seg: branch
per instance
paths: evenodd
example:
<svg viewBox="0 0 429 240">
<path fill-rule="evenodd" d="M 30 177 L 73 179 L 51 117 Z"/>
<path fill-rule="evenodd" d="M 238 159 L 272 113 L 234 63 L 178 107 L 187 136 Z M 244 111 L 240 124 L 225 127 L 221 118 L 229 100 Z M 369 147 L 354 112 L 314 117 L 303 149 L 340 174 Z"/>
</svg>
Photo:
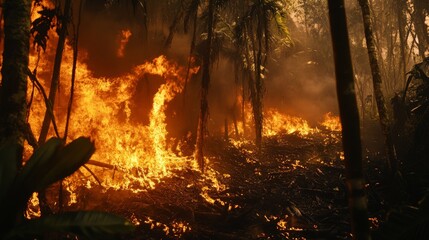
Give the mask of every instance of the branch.
<svg viewBox="0 0 429 240">
<path fill-rule="evenodd" d="M 55 119 L 55 117 L 53 113 L 53 109 L 51 104 L 42 85 L 40 83 L 35 75 L 27 68 L 27 74 L 32 82 L 36 85 L 36 87 L 43 96 L 46 106 L 48 112 L 51 116 L 54 129 L 56 135 L 59 139 L 59 134 Z"/>
</svg>

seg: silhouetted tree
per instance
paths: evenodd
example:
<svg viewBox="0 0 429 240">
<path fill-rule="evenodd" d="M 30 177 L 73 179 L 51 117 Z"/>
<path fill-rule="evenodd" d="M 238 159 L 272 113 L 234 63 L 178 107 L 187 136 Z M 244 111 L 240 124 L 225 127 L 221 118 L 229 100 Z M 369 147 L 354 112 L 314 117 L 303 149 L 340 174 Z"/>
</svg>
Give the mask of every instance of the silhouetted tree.
<svg viewBox="0 0 429 240">
<path fill-rule="evenodd" d="M 248 85 L 250 93 L 255 130 L 255 141 L 258 148 L 261 149 L 262 143 L 263 115 L 264 78 L 266 71 L 266 67 L 271 48 L 272 34 L 271 24 L 274 22 L 281 33 L 286 33 L 287 29 L 284 23 L 285 12 L 283 10 L 284 7 L 280 1 L 254 0 L 242 17 L 240 22 L 237 25 L 236 32 L 237 44 L 241 49 L 245 56 L 244 63 L 245 67 L 249 72 Z"/>
<path fill-rule="evenodd" d="M 209 0 L 208 5 L 207 28 L 207 38 L 205 42 L 202 69 L 201 93 L 200 100 L 200 110 L 198 123 L 196 144 L 195 155 L 197 161 L 201 170 L 204 171 L 204 156 L 203 152 L 204 142 L 204 137 L 206 130 L 207 125 L 208 109 L 208 103 L 207 99 L 210 80 L 211 54 L 213 32 L 214 22 L 214 16 L 215 0 Z"/>
<path fill-rule="evenodd" d="M 334 55 L 337 92 L 342 128 L 342 140 L 344 152 L 346 168 L 346 172 L 349 200 L 349 206 L 351 211 L 352 233 L 354 239 L 370 239 L 367 206 L 367 198 L 365 194 L 362 161 L 362 153 L 360 137 L 360 130 L 359 117 L 354 86 L 354 81 L 353 68 L 351 60 L 346 18 L 343 0 L 329 0 L 328 2 L 331 27 L 331 31 Z"/>
<path fill-rule="evenodd" d="M 11 141 L 19 146 L 17 157 L 17 165 L 21 166 L 22 153 L 27 127 L 26 121 L 27 113 L 27 104 L 26 100 L 27 86 L 27 72 L 29 60 L 30 34 L 30 20 L 31 0 L 7 0 L 3 2 L 4 24 L 4 44 L 2 68 L 2 79 L 0 91 L 0 143 L 7 141 Z"/>
<path fill-rule="evenodd" d="M 49 103 L 52 108 L 55 102 L 56 94 L 58 90 L 60 77 L 60 72 L 63 53 L 67 32 L 67 26 L 70 20 L 71 16 L 71 0 L 66 0 L 64 7 L 63 14 L 58 18 L 60 22 L 58 31 L 59 37 L 57 45 L 55 58 L 49 95 Z M 47 137 L 53 113 L 47 110 L 45 114 L 42 126 L 40 135 L 38 141 L 39 145 L 45 142 Z"/>
<path fill-rule="evenodd" d="M 371 15 L 368 0 L 358 0 L 361 7 L 364 26 L 366 42 L 372 75 L 373 83 L 373 89 L 377 106 L 381 128 L 383 132 L 385 138 L 385 142 L 387 150 L 388 164 L 389 170 L 391 175 L 397 171 L 397 163 L 392 137 L 390 124 L 386 105 L 382 89 L 382 80 L 379 66 L 377 56 L 371 21 Z"/>
</svg>

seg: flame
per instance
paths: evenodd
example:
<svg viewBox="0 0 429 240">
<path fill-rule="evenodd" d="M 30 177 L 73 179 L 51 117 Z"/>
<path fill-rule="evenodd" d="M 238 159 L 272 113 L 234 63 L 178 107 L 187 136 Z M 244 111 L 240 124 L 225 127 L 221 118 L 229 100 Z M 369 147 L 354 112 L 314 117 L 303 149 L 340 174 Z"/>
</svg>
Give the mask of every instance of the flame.
<svg viewBox="0 0 429 240">
<path fill-rule="evenodd" d="M 24 216 L 28 219 L 36 218 L 41 216 L 41 212 L 39 203 L 38 194 L 39 193 L 33 193 L 31 197 L 28 202 L 26 212 L 25 210 Z"/>
<path fill-rule="evenodd" d="M 124 57 L 125 53 L 125 48 L 128 43 L 131 36 L 132 36 L 132 32 L 128 29 L 124 30 L 122 30 L 120 35 L 119 38 L 119 47 L 117 51 L 117 56 L 120 58 Z"/>
<path fill-rule="evenodd" d="M 160 56 L 151 61 L 135 67 L 131 73 L 115 78 L 94 77 L 87 65 L 79 61 L 77 65 L 74 102 L 71 116 L 68 140 L 74 139 L 81 135 L 90 135 L 95 141 L 97 150 L 91 159 L 112 165 L 117 171 L 113 174 L 97 167 L 90 167 L 97 177 L 102 180 L 103 185 L 117 189 L 129 189 L 135 191 L 141 191 L 148 188 L 153 188 L 156 183 L 174 169 L 194 166 L 189 158 L 176 156 L 172 151 L 168 149 L 165 111 L 169 102 L 182 90 L 184 83 L 185 70 L 174 63 L 167 60 L 165 56 Z M 150 125 L 145 125 L 132 119 L 135 114 L 132 109 L 133 100 L 138 82 L 145 76 L 151 77 L 155 75 L 160 76 L 164 82 L 159 88 L 153 99 L 153 105 L 149 115 Z M 64 129 L 65 117 L 72 66 L 72 49 L 67 45 L 65 49 L 62 65 L 60 95 L 57 99 L 54 109 L 59 130 Z M 36 137 L 39 134 L 45 108 L 41 93 L 35 92 L 33 104 L 31 108 L 29 121 Z M 46 88 L 48 81 L 39 76 L 48 76 L 52 64 L 46 59 L 41 59 L 38 65 L 38 73 L 39 79 Z M 30 56 L 31 63 L 34 67 L 37 61 L 37 56 Z M 195 74 L 199 67 L 191 69 L 191 74 Z M 31 94 L 31 87 L 29 87 L 29 97 Z"/>
<path fill-rule="evenodd" d="M 307 121 L 299 117 L 296 117 L 281 113 L 280 111 L 274 108 L 267 108 L 264 112 L 263 119 L 264 123 L 263 128 L 263 136 L 273 136 L 281 134 L 293 134 L 295 133 L 304 136 L 312 134 L 319 132 L 320 131 L 316 128 L 311 127 Z M 248 102 L 244 107 L 245 117 L 245 125 L 252 131 L 253 124 L 253 119 L 251 106 Z M 232 143 L 239 148 L 248 143 L 242 139 L 233 139 Z M 238 124 L 238 129 L 240 133 L 244 133 L 243 123 Z M 233 130 L 234 126 L 232 122 L 228 127 L 228 128 Z M 245 137 L 250 137 L 248 133 Z"/>
<path fill-rule="evenodd" d="M 185 81 L 186 69 L 169 60 L 163 55 L 135 67 L 131 72 L 115 77 L 96 77 L 84 62 L 84 57 L 78 58 L 73 104 L 67 141 L 75 139 L 80 136 L 91 136 L 95 141 L 97 150 L 91 160 L 99 162 L 112 167 L 108 169 L 97 166 L 89 165 L 90 172 L 82 169 L 81 174 L 65 181 L 65 188 L 70 194 L 69 205 L 78 202 L 76 191 L 78 185 L 90 188 L 95 184 L 93 173 L 105 188 L 124 189 L 139 192 L 154 188 L 161 179 L 173 174 L 174 170 L 187 168 L 196 169 L 197 164 L 192 157 L 187 157 L 178 149 L 169 149 L 169 142 L 166 119 L 166 111 L 169 103 L 182 91 Z M 280 113 L 277 109 L 267 109 L 264 113 L 263 136 L 271 136 L 282 133 L 296 133 L 303 136 L 316 133 L 318 128 L 311 128 L 306 120 Z M 55 117 L 60 134 L 63 134 L 68 102 L 73 59 L 71 46 L 67 43 L 64 50 L 61 72 L 60 90 L 54 106 Z M 138 83 L 145 77 L 150 81 L 162 81 L 153 98 L 148 124 L 142 124 L 135 105 L 139 105 L 137 94 Z M 46 53 L 39 53 L 43 56 L 39 60 L 37 53 L 30 55 L 30 69 L 37 67 L 38 78 L 47 93 L 52 66 L 53 47 L 48 46 Z M 30 86 L 28 97 L 33 96 L 29 117 L 29 121 L 35 136 L 39 135 L 46 108 L 42 95 Z M 208 167 L 203 178 L 211 186 L 202 186 L 200 196 L 207 202 L 227 206 L 227 203 L 209 196 L 211 191 L 224 191 L 228 187 L 219 181 L 219 173 Z M 124 57 L 126 46 L 132 34 L 130 30 L 123 30 L 121 33 L 117 57 Z M 140 220 L 134 216 L 132 222 L 151 224 L 151 227 L 163 227 L 168 234 L 170 228 L 149 218 Z M 171 228 L 174 234 L 181 234 L 191 229 L 187 223 L 178 222 Z M 253 126 L 250 104 L 245 104 L 245 126 Z M 33 196 L 28 206 L 38 206 L 37 195 Z M 190 74 L 197 74 L 199 67 L 190 69 Z M 31 150 L 27 145 L 25 154 L 29 157 Z M 50 44 L 56 40 L 55 36 L 50 36 Z M 255 160 L 248 158 L 249 164 L 256 163 Z M 297 160 L 294 167 L 302 167 Z M 241 124 L 239 131 L 244 133 L 244 128 Z M 49 136 L 55 136 L 52 128 Z M 240 206 L 228 206 L 229 210 Z M 80 49 L 81 56 L 86 54 Z M 35 15 L 37 11 L 33 11 L 33 20 Z M 258 170 L 254 174 L 262 174 Z M 226 174 L 222 178 L 229 178 Z M 329 115 L 330 119 L 336 118 Z M 35 215 L 40 214 L 40 209 Z"/>
<path fill-rule="evenodd" d="M 313 133 L 317 131 L 316 129 L 310 127 L 307 121 L 301 118 L 285 115 L 274 109 L 270 109 L 265 113 L 264 118 L 264 132 L 263 130 L 265 136 L 270 136 L 277 135 L 280 133 L 284 133 L 288 134 L 297 133 L 304 136 Z"/>
<path fill-rule="evenodd" d="M 338 116 L 332 116 L 334 115 L 330 112 L 329 112 L 324 115 L 324 119 L 322 123 L 320 124 L 323 126 L 328 130 L 336 132 L 340 132 L 342 129 L 340 120 Z"/>
</svg>

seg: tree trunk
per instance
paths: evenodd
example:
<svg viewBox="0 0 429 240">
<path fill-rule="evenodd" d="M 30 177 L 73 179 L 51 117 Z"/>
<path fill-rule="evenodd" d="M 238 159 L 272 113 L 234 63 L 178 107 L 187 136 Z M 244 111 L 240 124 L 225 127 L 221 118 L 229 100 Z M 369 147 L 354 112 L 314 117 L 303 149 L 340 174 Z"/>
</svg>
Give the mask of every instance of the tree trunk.
<svg viewBox="0 0 429 240">
<path fill-rule="evenodd" d="M 359 118 L 357 104 L 353 82 L 354 78 L 349 46 L 348 35 L 344 5 L 344 0 L 328 0 L 330 22 L 335 64 L 336 84 L 342 130 L 342 141 L 345 159 L 346 174 L 351 215 L 352 231 L 353 239 L 370 239 L 367 206 L 367 199 L 364 187 L 364 183 L 362 161 Z"/>
<path fill-rule="evenodd" d="M 406 1 L 402 0 L 397 0 L 396 6 L 397 16 L 397 22 L 399 31 L 400 49 L 401 57 L 402 69 L 402 78 L 405 78 L 406 73 L 408 68 L 407 64 L 406 55 L 406 49 L 407 43 L 405 39 L 405 34 L 406 16 L 407 18 L 405 11 L 406 5 Z"/>
<path fill-rule="evenodd" d="M 22 166 L 22 155 L 27 126 L 26 122 L 27 112 L 27 104 L 26 100 L 27 92 L 27 72 L 29 61 L 30 37 L 30 22 L 31 0 L 5 0 L 2 5 L 4 14 L 4 44 L 2 68 L 1 71 L 2 75 L 2 79 L 0 87 L 0 144 L 7 142 L 13 143 L 16 147 L 16 158 L 12 160 L 16 163 L 17 170 Z M 4 233 L 13 227 L 17 217 L 13 211 L 1 212 L 0 225 L 0 238 L 4 237 Z M 0 159 L 1 162 L 6 159 Z M 1 189 L 2 192 L 7 189 Z"/>
<path fill-rule="evenodd" d="M 428 29 L 427 31 L 428 26 L 425 23 L 424 5 L 423 1 L 427 1 L 428 0 L 413 0 L 414 9 L 413 16 L 415 29 L 418 39 L 418 44 L 419 54 L 422 59 L 422 61 L 425 57 L 425 51 L 428 49 L 429 45 L 429 40 Z"/>
<path fill-rule="evenodd" d="M 49 95 L 49 103 L 53 108 L 57 91 L 59 86 L 60 72 L 63 53 L 66 38 L 67 30 L 67 26 L 70 20 L 71 0 L 66 0 L 64 8 L 63 15 L 61 22 L 61 27 L 59 31 L 59 37 L 56 52 L 54 65 Z M 40 135 L 38 141 L 39 145 L 45 142 L 47 137 L 52 117 L 51 113 L 47 110 L 45 114 L 42 126 Z"/>
<path fill-rule="evenodd" d="M 20 147 L 17 160 L 16 159 L 19 168 L 22 162 L 22 153 L 25 137 L 27 130 L 26 120 L 27 114 L 27 104 L 26 100 L 27 92 L 27 72 L 29 61 L 30 35 L 30 20 L 31 0 L 7 0 L 3 2 L 4 24 L 4 44 L 2 68 L 2 82 L 0 90 L 0 143 L 7 141 L 11 141 L 17 143 Z"/>
<path fill-rule="evenodd" d="M 373 79 L 373 89 L 378 111 L 380 124 L 385 138 L 385 142 L 387 150 L 387 156 L 388 160 L 387 162 L 391 177 L 397 170 L 397 163 L 392 137 L 389 119 L 386 106 L 385 101 L 382 90 L 382 81 L 376 53 L 375 43 L 373 37 L 371 18 L 368 0 L 358 0 L 361 7 L 365 32 L 366 41 L 371 70 Z"/>
<path fill-rule="evenodd" d="M 205 53 L 203 57 L 202 76 L 201 96 L 200 103 L 200 112 L 198 124 L 196 144 L 195 157 L 199 165 L 200 169 L 204 172 L 204 164 L 205 166 L 203 150 L 204 144 L 204 136 L 206 131 L 206 127 L 208 115 L 208 103 L 207 98 L 210 81 L 211 53 L 211 49 L 213 30 L 214 6 L 214 0 L 210 0 L 208 7 L 208 14 L 207 33 L 208 31 L 205 49 Z"/>
<path fill-rule="evenodd" d="M 258 20 L 257 33 L 258 48 L 257 50 L 255 62 L 255 98 L 253 102 L 253 109 L 255 125 L 255 131 L 256 145 L 261 152 L 262 146 L 262 136 L 263 120 L 262 105 L 263 89 L 261 73 L 262 59 L 262 42 L 263 38 L 262 33 L 263 30 L 261 25 L 262 23 Z"/>
</svg>

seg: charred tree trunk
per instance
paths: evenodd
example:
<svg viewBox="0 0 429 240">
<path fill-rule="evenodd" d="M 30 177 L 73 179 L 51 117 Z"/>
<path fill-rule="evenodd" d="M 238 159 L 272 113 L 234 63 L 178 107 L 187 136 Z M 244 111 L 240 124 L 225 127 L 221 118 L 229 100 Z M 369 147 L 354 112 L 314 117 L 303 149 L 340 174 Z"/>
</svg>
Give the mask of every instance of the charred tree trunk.
<svg viewBox="0 0 429 240">
<path fill-rule="evenodd" d="M 200 103 L 200 111 L 198 124 L 196 144 L 195 157 L 200 167 L 201 171 L 204 171 L 204 164 L 205 166 L 203 150 L 204 144 L 204 136 L 206 132 L 206 127 L 208 115 L 208 102 L 207 98 L 210 81 L 211 53 L 212 38 L 213 32 L 214 4 L 214 0 L 209 1 L 208 9 L 207 38 L 205 48 L 205 53 L 203 57 L 202 76 L 201 96 Z"/>
<path fill-rule="evenodd" d="M 336 82 L 337 93 L 342 127 L 342 140 L 345 158 L 346 172 L 349 200 L 349 205 L 351 213 L 352 233 L 354 239 L 370 239 L 367 206 L 367 199 L 364 187 L 364 183 L 362 161 L 362 154 L 360 136 L 360 132 L 359 117 L 353 81 L 354 80 L 350 52 L 344 4 L 344 0 L 328 0 L 330 22 L 335 64 Z"/>
<path fill-rule="evenodd" d="M 61 19 L 61 24 L 59 32 L 59 37 L 56 52 L 54 65 L 49 95 L 49 100 L 50 106 L 54 106 L 55 99 L 57 91 L 59 86 L 60 72 L 63 53 L 66 38 L 67 30 L 67 26 L 69 22 L 70 18 L 71 4 L 71 0 L 66 0 L 64 8 L 63 15 Z M 51 113 L 47 110 L 45 114 L 42 126 L 40 135 L 38 141 L 39 145 L 45 142 L 47 137 L 52 117 Z"/>
<path fill-rule="evenodd" d="M 27 104 L 26 100 L 27 92 L 27 72 L 29 61 L 30 35 L 30 20 L 31 0 L 7 0 L 3 2 L 4 22 L 4 44 L 2 68 L 1 70 L 2 76 L 2 80 L 0 88 L 0 143 L 7 141 L 11 141 L 17 144 L 19 148 L 16 161 L 19 168 L 22 163 L 22 152 L 27 129 L 26 121 L 27 113 Z"/>
<path fill-rule="evenodd" d="M 371 20 L 371 15 L 369 7 L 368 0 L 358 0 L 361 7 L 365 33 L 366 41 L 367 48 L 373 80 L 373 89 L 378 111 L 380 124 L 385 138 L 385 142 L 387 150 L 388 163 L 387 162 L 391 177 L 397 170 L 397 163 L 392 137 L 390 124 L 387 110 L 382 90 L 382 81 L 376 52 L 375 43 L 373 37 L 372 25 Z"/>
</svg>

